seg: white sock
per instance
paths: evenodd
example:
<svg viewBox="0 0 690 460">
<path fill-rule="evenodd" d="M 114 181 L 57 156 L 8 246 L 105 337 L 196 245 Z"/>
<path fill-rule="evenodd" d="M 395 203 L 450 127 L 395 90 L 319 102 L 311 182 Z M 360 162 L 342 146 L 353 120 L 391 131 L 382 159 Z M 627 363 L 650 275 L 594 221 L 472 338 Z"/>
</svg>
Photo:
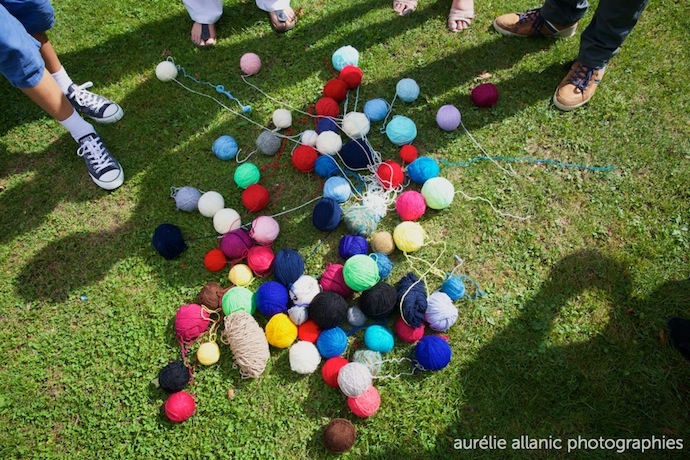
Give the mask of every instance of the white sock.
<svg viewBox="0 0 690 460">
<path fill-rule="evenodd" d="M 63 66 L 58 72 L 52 74 L 52 76 L 58 84 L 64 94 L 66 95 L 69 87 L 73 82 L 67 73 Z"/>
<path fill-rule="evenodd" d="M 82 118 L 78 112 L 74 111 L 71 116 L 64 120 L 63 121 L 59 121 L 61 125 L 67 129 L 75 140 L 75 141 L 79 142 L 80 139 L 89 134 L 95 134 L 96 132 L 93 126 Z"/>
</svg>

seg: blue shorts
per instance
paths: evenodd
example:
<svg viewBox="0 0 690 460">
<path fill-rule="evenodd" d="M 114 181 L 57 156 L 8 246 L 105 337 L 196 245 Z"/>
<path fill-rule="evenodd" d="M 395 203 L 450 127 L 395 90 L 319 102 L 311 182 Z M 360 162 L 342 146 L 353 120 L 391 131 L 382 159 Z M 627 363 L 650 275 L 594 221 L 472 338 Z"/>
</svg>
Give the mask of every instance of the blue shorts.
<svg viewBox="0 0 690 460">
<path fill-rule="evenodd" d="M 48 0 L 0 0 L 0 64 L 0 71 L 9 81 L 14 86 L 20 88 L 30 88 L 36 86 L 43 76 L 45 65 L 39 51 L 40 43 L 29 34 L 45 32 L 50 29 L 55 22 L 53 7 Z"/>
</svg>

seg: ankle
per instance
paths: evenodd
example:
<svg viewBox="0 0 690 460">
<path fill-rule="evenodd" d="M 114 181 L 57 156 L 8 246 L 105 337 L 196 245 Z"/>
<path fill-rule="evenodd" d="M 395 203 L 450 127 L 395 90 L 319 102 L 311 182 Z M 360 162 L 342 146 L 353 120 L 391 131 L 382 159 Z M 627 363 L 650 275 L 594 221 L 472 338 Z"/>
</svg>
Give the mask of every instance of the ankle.
<svg viewBox="0 0 690 460">
<path fill-rule="evenodd" d="M 59 71 L 51 74 L 57 83 L 63 93 L 63 94 L 67 95 L 69 87 L 74 83 L 67 73 L 63 66 Z"/>
</svg>

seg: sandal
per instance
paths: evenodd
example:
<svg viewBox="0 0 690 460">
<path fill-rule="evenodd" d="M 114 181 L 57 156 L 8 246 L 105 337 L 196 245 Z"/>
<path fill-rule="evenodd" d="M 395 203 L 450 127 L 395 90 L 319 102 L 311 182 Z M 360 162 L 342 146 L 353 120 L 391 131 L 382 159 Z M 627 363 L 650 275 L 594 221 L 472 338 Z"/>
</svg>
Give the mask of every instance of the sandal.
<svg viewBox="0 0 690 460">
<path fill-rule="evenodd" d="M 467 0 L 460 0 L 458 3 L 465 8 L 459 7 L 451 6 L 447 25 L 450 32 L 459 32 L 468 28 L 471 24 L 474 17 L 474 6 L 472 0 L 469 5 L 462 5 Z M 458 27 L 459 22 L 465 25 L 463 27 Z"/>
<path fill-rule="evenodd" d="M 211 27 L 214 25 L 195 23 L 192 28 L 192 36 L 191 41 L 197 46 L 202 48 L 205 47 L 211 47 L 215 46 L 216 42 L 215 36 L 212 36 Z M 195 29 L 200 25 L 199 36 L 199 41 L 195 40 Z M 212 34 L 215 35 L 215 26 Z"/>
<path fill-rule="evenodd" d="M 296 24 L 297 20 L 296 15 L 291 21 L 288 16 L 284 10 L 276 10 L 268 13 L 273 29 L 277 32 L 282 33 L 286 32 L 294 28 Z"/>
<path fill-rule="evenodd" d="M 418 4 L 418 0 L 393 0 L 393 10 L 400 16 L 405 16 L 410 14 L 416 10 Z"/>
</svg>

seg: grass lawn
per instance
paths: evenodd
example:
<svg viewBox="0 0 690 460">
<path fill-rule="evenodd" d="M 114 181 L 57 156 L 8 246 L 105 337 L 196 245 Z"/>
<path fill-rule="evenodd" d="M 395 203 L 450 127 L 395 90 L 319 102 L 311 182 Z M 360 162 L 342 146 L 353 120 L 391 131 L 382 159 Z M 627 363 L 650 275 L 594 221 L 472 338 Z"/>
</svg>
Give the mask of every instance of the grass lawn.
<svg viewBox="0 0 690 460">
<path fill-rule="evenodd" d="M 190 21 L 181 1 L 55 1 L 57 24 L 49 35 L 67 71 L 76 82 L 93 81 L 95 90 L 119 102 L 126 112 L 120 123 L 96 127 L 125 169 L 125 185 L 110 194 L 91 184 L 71 136 L 3 79 L 0 121 L 0 341 L 3 345 L 0 382 L 0 458 L 206 459 L 223 458 L 322 458 L 331 456 L 322 444 L 322 427 L 336 416 L 353 421 L 359 438 L 344 458 L 446 458 L 456 455 L 455 440 L 520 438 L 562 440 L 563 449 L 506 450 L 511 456 L 529 458 L 580 458 L 616 456 L 615 450 L 579 448 L 567 453 L 567 441 L 579 438 L 683 440 L 683 451 L 656 449 L 652 456 L 686 456 L 690 439 L 690 364 L 666 342 L 665 321 L 670 316 L 690 316 L 690 156 L 689 9 L 685 1 L 652 1 L 587 107 L 565 114 L 551 105 L 552 94 L 578 50 L 579 36 L 560 41 L 507 39 L 494 32 L 490 23 L 498 14 L 535 5 L 505 0 L 477 3 L 477 18 L 469 30 L 455 35 L 444 30 L 450 2 L 421 2 L 413 15 L 395 17 L 389 1 L 292 1 L 301 8 L 298 28 L 281 36 L 270 30 L 267 16 L 249 0 L 225 1 L 215 50 L 197 50 L 189 40 Z M 450 208 L 428 211 L 420 221 L 429 243 L 407 258 L 397 250 L 391 284 L 410 271 L 425 272 L 430 293 L 462 257 L 461 272 L 479 282 L 487 297 L 456 301 L 460 318 L 447 334 L 454 355 L 447 369 L 374 381 L 382 400 L 377 415 L 360 420 L 349 411 L 344 394 L 324 383 L 319 372 L 306 376 L 291 372 L 287 350 L 272 349 L 267 368 L 259 379 L 242 379 L 225 344 L 218 365 L 197 368 L 190 392 L 196 396 L 197 413 L 183 424 L 171 424 L 160 411 L 167 394 L 150 384 L 164 365 L 180 356 L 172 321 L 179 306 L 195 302 L 201 287 L 211 280 L 228 287 L 227 270 L 212 274 L 203 267 L 203 256 L 216 244 L 211 219 L 176 210 L 169 189 L 186 185 L 220 192 L 247 224 L 260 214 L 244 212 L 233 176 L 237 163 L 220 161 L 210 152 L 213 141 L 222 134 L 233 135 L 246 155 L 277 107 L 292 110 L 294 135 L 315 126 L 305 114 L 334 72 L 330 64 L 332 53 L 345 44 L 357 48 L 365 78 L 357 96 L 358 110 L 369 98 L 392 100 L 399 79 L 416 79 L 422 92 L 412 104 L 396 100 L 392 112 L 415 120 L 419 153 L 439 160 L 442 173 L 458 191 Z M 312 205 L 276 217 L 282 229 L 273 249 L 294 248 L 306 258 L 306 273 L 318 277 L 329 263 L 339 262 L 338 240 L 347 231 L 344 224 L 329 234 L 312 226 Z M 280 157 L 253 154 L 251 161 L 264 169 L 261 182 L 272 193 L 267 215 L 292 209 L 321 194 L 323 180 L 292 168 L 289 146 Z M 221 84 L 252 109 L 249 122 L 206 98 L 157 79 L 153 69 L 168 55 L 200 80 Z M 526 162 L 461 164 L 482 153 L 465 131 L 442 132 L 435 123 L 435 112 L 444 104 L 456 104 L 472 137 L 490 155 L 614 167 L 610 172 Z M 152 231 L 164 221 L 181 227 L 190 248 L 174 261 L 164 260 L 151 246 Z M 483 80 L 497 84 L 501 99 L 493 109 L 474 108 L 468 92 Z M 250 50 L 262 56 L 262 70 L 250 79 L 264 94 L 243 83 L 238 59 Z M 374 124 L 368 138 L 384 159 L 398 159 L 398 150 Z M 388 377 L 409 372 L 411 367 L 403 361 L 383 366 Z M 391 208 L 378 229 L 392 231 L 400 220 Z M 407 358 L 412 346 L 396 340 L 392 358 Z M 195 91 L 221 98 L 213 89 L 179 77 Z M 348 353 L 364 347 L 361 330 L 351 335 Z M 474 449 L 470 456 L 493 457 L 497 451 Z M 624 457 L 644 455 L 631 447 Z M 592 9 L 578 31 L 592 19 Z"/>
</svg>

